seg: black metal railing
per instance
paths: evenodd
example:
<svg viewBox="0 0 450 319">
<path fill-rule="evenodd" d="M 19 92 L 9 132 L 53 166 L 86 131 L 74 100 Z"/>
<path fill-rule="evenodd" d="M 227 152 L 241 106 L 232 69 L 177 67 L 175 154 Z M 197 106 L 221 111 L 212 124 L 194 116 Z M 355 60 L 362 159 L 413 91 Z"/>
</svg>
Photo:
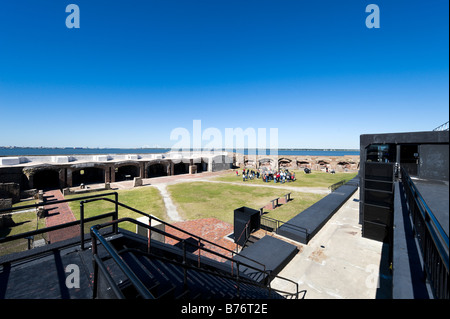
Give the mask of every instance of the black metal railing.
<svg viewBox="0 0 450 319">
<path fill-rule="evenodd" d="M 155 229 L 151 225 L 152 220 L 164 225 L 164 226 L 188 235 L 188 236 L 197 240 L 198 246 L 202 246 L 203 243 L 206 243 L 222 251 L 229 253 L 233 256 L 237 254 L 236 252 L 227 248 L 205 239 L 201 237 L 191 233 L 181 228 L 177 227 L 158 218 L 149 214 L 143 212 L 127 205 L 107 198 L 100 197 L 92 199 L 84 200 L 80 202 L 80 216 L 84 210 L 84 205 L 87 203 L 100 200 L 108 201 L 114 203 L 115 203 L 116 207 L 123 207 L 148 218 L 149 220 L 149 225 L 145 228 L 149 229 L 150 233 L 148 237 L 147 247 L 147 251 L 150 251 L 151 247 L 151 232 Z M 266 266 L 263 264 L 251 258 L 241 255 L 241 257 L 245 259 L 262 267 L 263 272 L 266 272 Z M 198 254 L 198 260 L 200 264 L 201 252 L 202 250 L 199 250 Z M 139 222 L 135 221 L 132 223 L 139 223 L 139 225 L 144 224 Z"/>
<path fill-rule="evenodd" d="M 231 262 L 231 272 L 230 276 L 235 279 L 239 289 L 239 281 L 245 282 L 254 285 L 261 285 L 256 282 L 241 276 L 240 275 L 240 268 L 243 267 L 253 269 L 257 272 L 261 272 L 266 278 L 264 287 L 269 290 L 269 295 L 273 291 L 282 293 L 289 298 L 298 298 L 302 292 L 304 297 L 305 291 L 299 291 L 298 283 L 286 278 L 279 276 L 274 276 L 267 270 L 265 265 L 251 258 L 238 254 L 232 250 L 228 249 L 168 223 L 134 208 L 119 202 L 117 192 L 113 192 L 103 194 L 84 196 L 68 199 L 52 201 L 3 209 L 0 210 L 0 214 L 7 214 L 13 211 L 31 208 L 38 208 L 44 206 L 75 201 L 80 201 L 80 219 L 75 221 L 9 236 L 0 239 L 0 246 L 11 241 L 25 238 L 39 234 L 74 226 L 79 225 L 80 229 L 80 238 L 75 240 L 72 244 L 79 243 L 82 250 L 85 246 L 85 223 L 97 221 L 106 217 L 113 219 L 109 222 L 91 227 L 90 231 L 93 253 L 96 252 L 97 242 L 92 236 L 93 236 L 104 246 L 106 250 L 134 285 L 141 296 L 145 298 L 152 298 L 151 294 L 138 280 L 136 276 L 126 264 L 115 250 L 104 237 L 105 232 L 100 232 L 100 228 L 104 229 L 111 226 L 112 232 L 107 233 L 108 235 L 118 233 L 118 225 L 120 222 L 127 221 L 148 229 L 148 241 L 147 254 L 151 254 L 151 232 L 155 232 L 182 242 L 185 252 L 186 250 L 186 245 L 192 245 L 192 243 L 184 239 L 180 238 L 151 226 L 152 219 L 156 221 L 193 238 L 197 239 L 198 259 L 197 270 L 203 271 L 201 267 L 201 252 L 203 251 L 220 257 Z M 84 207 L 86 203 L 100 200 L 107 201 L 113 203 L 115 207 L 113 212 L 98 215 L 86 218 L 84 212 Z M 149 225 L 142 223 L 131 218 L 118 219 L 119 211 L 119 207 L 123 207 L 141 215 L 148 217 L 149 221 Z M 270 280 L 276 278 L 290 282 L 295 285 L 295 292 L 285 292 L 270 288 Z M 96 253 L 92 257 L 96 266 L 97 277 L 99 270 L 106 274 L 108 271 L 101 259 Z M 121 298 L 123 295 L 116 285 L 113 285 L 113 281 L 111 277 L 106 276 L 106 280 L 111 284 L 111 288 L 117 297 Z M 231 257 L 217 252 L 211 249 L 204 247 L 203 243 L 207 243 L 212 246 L 229 253 Z M 257 267 L 235 259 L 236 256 L 246 260 Z M 115 200 L 106 197 L 114 194 Z M 186 269 L 192 267 L 185 265 Z M 27 258 L 27 256 L 18 258 Z"/>
<path fill-rule="evenodd" d="M 249 226 L 251 222 L 251 218 L 250 220 L 248 220 L 244 228 L 239 236 L 235 241 L 236 245 L 236 254 L 238 251 L 238 247 L 241 240 L 242 236 L 245 236 L 244 242 L 242 245 L 242 250 L 248 241 L 250 237 L 251 231 L 249 230 Z"/>
<path fill-rule="evenodd" d="M 91 237 L 95 264 L 94 275 L 94 298 L 98 280 L 98 270 L 101 270 L 103 275 L 106 277 L 109 283 L 113 284 L 111 276 L 104 265 L 102 259 L 97 256 L 96 239 L 104 246 L 112 258 L 128 278 L 139 294 L 144 298 L 150 299 L 155 297 L 151 293 L 138 278 L 116 250 L 112 247 L 99 231 L 102 228 L 111 226 L 123 222 L 130 222 L 178 241 L 182 242 L 183 252 L 183 261 L 170 260 L 152 253 L 143 251 L 133 250 L 134 252 L 154 258 L 162 259 L 167 262 L 174 263 L 184 268 L 184 282 L 187 283 L 188 273 L 189 268 L 197 271 L 206 272 L 218 276 L 234 280 L 236 284 L 236 296 L 240 298 L 240 291 L 242 283 L 259 287 L 267 290 L 269 297 L 271 293 L 276 292 L 281 294 L 288 298 L 298 298 L 299 294 L 306 292 L 304 291 L 299 291 L 298 283 L 284 277 L 271 275 L 270 271 L 256 267 L 245 263 L 207 248 L 198 244 L 194 244 L 185 239 L 179 237 L 167 232 L 140 222 L 131 218 L 122 218 L 114 221 L 91 227 Z M 186 258 L 187 254 L 187 246 L 192 246 L 196 249 L 218 256 L 227 260 L 236 265 L 236 267 L 232 266 L 230 274 L 219 274 L 216 272 L 212 272 L 207 269 L 191 263 L 188 263 Z M 262 284 L 242 276 L 240 272 L 240 267 L 250 268 L 260 273 L 266 277 L 265 282 Z M 273 278 L 284 280 L 292 283 L 295 287 L 295 292 L 287 292 L 271 288 L 270 283 Z M 117 287 L 114 290 L 118 298 L 123 297 Z M 235 256 L 246 257 L 235 253 L 229 250 Z"/>
<path fill-rule="evenodd" d="M 423 260 L 424 271 L 432 289 L 434 297 L 440 299 L 449 299 L 449 288 L 448 284 L 449 274 L 449 240 L 448 236 L 425 201 L 416 187 L 405 169 L 401 167 L 401 175 L 403 187 L 404 187 L 410 215 L 414 229 L 413 231 L 419 245 Z"/>
<path fill-rule="evenodd" d="M 310 234 L 309 234 L 308 229 L 307 229 L 303 227 L 292 224 L 282 221 L 269 217 L 262 215 L 261 218 L 261 228 L 268 231 L 277 233 L 281 226 L 288 228 L 293 231 L 296 232 L 303 233 L 308 242 Z"/>
<path fill-rule="evenodd" d="M 114 211 L 86 218 L 82 214 L 79 220 L 53 226 L 46 227 L 0 238 L 0 253 L 3 249 L 2 245 L 6 245 L 11 242 L 17 240 L 32 238 L 37 235 L 48 233 L 52 231 L 60 230 L 69 227 L 80 225 L 80 243 L 83 248 L 84 242 L 85 224 L 94 222 L 104 218 L 109 218 L 112 220 L 118 219 L 118 207 L 117 204 Z M 109 193 L 77 197 L 70 199 L 46 201 L 40 203 L 8 208 L 0 210 L 0 215 L 7 214 L 17 211 L 35 208 L 45 207 L 45 206 L 76 201 L 93 199 L 105 196 L 110 196 L 114 195 L 115 199 L 115 202 L 118 202 L 118 192 L 111 192 Z M 31 245 L 26 245 L 30 250 Z M 113 230 L 117 233 L 117 228 Z"/>
<path fill-rule="evenodd" d="M 334 184 L 329 186 L 328 189 L 332 192 L 333 192 L 338 188 L 346 183 L 346 180 L 342 180 Z"/>
</svg>

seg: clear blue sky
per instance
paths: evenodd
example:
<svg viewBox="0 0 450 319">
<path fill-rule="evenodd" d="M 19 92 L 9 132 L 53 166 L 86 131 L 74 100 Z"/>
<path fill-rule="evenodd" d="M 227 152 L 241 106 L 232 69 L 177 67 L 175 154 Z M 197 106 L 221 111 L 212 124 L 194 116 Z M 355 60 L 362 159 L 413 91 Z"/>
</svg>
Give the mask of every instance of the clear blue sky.
<svg viewBox="0 0 450 319">
<path fill-rule="evenodd" d="M 357 0 L 307 0 L 131 0 L 127 1 L 73 0 L 66 1 L 18 0 L 3 1 L 0 7 L 0 145 L 35 146 L 127 147 L 156 146 L 171 147 L 170 132 L 180 126 L 192 131 L 193 120 L 201 120 L 203 129 L 213 127 L 225 134 L 225 128 L 278 128 L 279 148 L 359 148 L 359 135 L 367 133 L 376 133 L 430 130 L 449 120 L 449 0 L 405 1 Z M 80 7 L 80 29 L 67 29 L 65 8 L 72 2 Z M 365 8 L 372 2 L 380 7 L 380 29 L 367 29 Z"/>
</svg>

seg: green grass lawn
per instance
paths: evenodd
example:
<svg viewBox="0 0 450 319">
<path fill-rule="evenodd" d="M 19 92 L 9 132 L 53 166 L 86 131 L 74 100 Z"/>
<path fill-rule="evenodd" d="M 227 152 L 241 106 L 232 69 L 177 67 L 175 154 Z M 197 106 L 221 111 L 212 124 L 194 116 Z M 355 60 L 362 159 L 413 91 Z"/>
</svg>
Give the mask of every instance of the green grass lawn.
<svg viewBox="0 0 450 319">
<path fill-rule="evenodd" d="M 45 228 L 45 219 L 37 219 L 36 213 L 33 209 L 33 211 L 20 213 L 20 211 L 15 211 L 15 213 L 11 215 L 12 224 L 13 226 L 0 229 L 0 238 L 30 231 L 37 229 Z M 15 207 L 19 207 L 27 205 L 32 205 L 37 202 L 34 200 L 26 200 L 12 205 Z"/>
<path fill-rule="evenodd" d="M 135 189 L 123 190 L 117 190 L 119 202 L 127 205 L 131 207 L 152 215 L 163 220 L 167 220 L 164 203 L 159 191 L 153 187 L 140 187 Z M 86 203 L 84 207 L 85 218 L 114 211 L 114 203 L 103 201 L 96 201 L 94 202 Z M 143 216 L 125 208 L 119 206 L 119 218 L 130 217 L 135 219 Z M 76 218 L 79 219 L 80 215 L 80 206 L 79 201 L 69 202 L 69 205 Z M 119 227 L 135 232 L 135 225 L 128 223 L 122 223 Z M 85 194 L 88 195 L 93 195 L 111 192 L 112 191 L 101 191 Z M 69 199 L 79 197 L 81 195 L 69 195 L 64 198 Z M 114 196 L 107 196 L 110 198 L 114 200 Z"/>
<path fill-rule="evenodd" d="M 28 212 L 23 212 L 17 211 L 9 216 L 9 225 L 5 227 L 0 228 L 0 238 L 6 237 L 31 231 L 39 229 L 45 228 L 45 218 L 39 219 L 38 220 L 35 210 Z M 0 245 L 0 255 L 3 255 L 15 252 L 26 250 L 28 245 L 28 239 L 20 239 Z M 18 207 L 26 205 L 31 205 L 37 202 L 34 200 L 28 200 L 26 201 L 22 201 L 13 205 L 13 207 Z M 45 234 L 36 235 L 34 239 L 37 240 L 43 238 L 47 235 Z"/>
<path fill-rule="evenodd" d="M 249 187 L 223 183 L 192 182 L 190 183 L 181 183 L 168 186 L 168 190 L 183 219 L 192 220 L 209 217 L 214 217 L 228 223 L 233 224 L 234 209 L 244 206 L 256 209 L 264 206 L 277 197 L 284 196 L 288 191 L 281 189 L 257 187 Z M 292 192 L 291 197 L 293 200 L 286 204 L 272 211 L 267 210 L 268 216 L 285 222 L 325 196 L 321 195 L 306 193 Z"/>
<path fill-rule="evenodd" d="M 267 183 L 268 185 L 304 187 L 321 187 L 326 188 L 342 180 L 348 181 L 357 175 L 357 172 L 347 173 L 343 172 L 339 172 L 334 174 L 317 171 L 313 171 L 309 174 L 305 174 L 302 170 L 290 170 L 295 173 L 296 181 L 286 183 L 282 184 L 271 181 Z M 236 170 L 231 170 L 219 177 L 215 178 L 213 180 L 228 182 L 240 182 L 244 183 L 249 184 L 266 184 L 261 178 L 259 179 L 248 180 L 243 182 L 242 177 L 242 169 L 238 169 L 239 175 L 240 176 L 236 176 Z"/>
</svg>

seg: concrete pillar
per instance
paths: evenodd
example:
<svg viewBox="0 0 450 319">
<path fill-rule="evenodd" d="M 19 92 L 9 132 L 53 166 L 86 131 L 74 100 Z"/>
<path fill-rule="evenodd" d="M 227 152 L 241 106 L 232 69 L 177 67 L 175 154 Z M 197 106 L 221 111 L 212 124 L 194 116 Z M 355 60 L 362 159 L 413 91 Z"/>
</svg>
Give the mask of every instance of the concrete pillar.
<svg viewBox="0 0 450 319">
<path fill-rule="evenodd" d="M 210 157 L 208 159 L 208 172 L 212 172 L 213 170 L 213 159 L 214 158 Z"/>
<path fill-rule="evenodd" d="M 195 165 L 190 165 L 189 168 L 189 174 L 196 174 L 197 172 L 197 166 Z"/>
<path fill-rule="evenodd" d="M 59 176 L 59 188 L 62 189 L 66 187 L 66 177 L 65 179 L 66 173 L 66 169 L 64 168 L 62 168 L 58 170 Z"/>
<path fill-rule="evenodd" d="M 72 174 L 72 170 L 71 168 L 67 168 L 67 172 L 66 185 L 68 187 L 72 187 L 73 185 Z"/>
<path fill-rule="evenodd" d="M 140 178 L 144 178 L 145 176 L 145 163 L 143 162 L 139 162 L 139 176 Z"/>
<path fill-rule="evenodd" d="M 110 181 L 111 183 L 115 182 L 115 178 L 116 168 L 115 166 L 111 166 Z"/>
<path fill-rule="evenodd" d="M 107 165 L 106 167 L 105 165 L 104 172 L 104 176 L 105 174 L 104 179 L 105 183 L 110 183 L 111 177 L 111 170 L 112 170 L 111 166 Z"/>
<path fill-rule="evenodd" d="M 149 164 L 150 163 L 146 162 L 144 163 L 143 164 L 143 172 L 142 174 L 143 178 L 148 178 L 148 170 Z"/>
</svg>

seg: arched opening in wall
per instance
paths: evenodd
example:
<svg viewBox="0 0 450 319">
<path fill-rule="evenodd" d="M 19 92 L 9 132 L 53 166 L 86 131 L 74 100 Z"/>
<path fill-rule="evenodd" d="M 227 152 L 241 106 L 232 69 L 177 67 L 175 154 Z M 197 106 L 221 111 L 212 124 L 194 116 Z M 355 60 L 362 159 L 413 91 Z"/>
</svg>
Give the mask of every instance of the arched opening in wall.
<svg viewBox="0 0 450 319">
<path fill-rule="evenodd" d="M 57 170 L 43 169 L 45 170 L 40 170 L 35 173 L 33 177 L 33 184 L 34 188 L 41 190 L 56 189 L 60 188 L 59 179 L 59 174 Z"/>
<path fill-rule="evenodd" d="M 195 165 L 197 166 L 197 170 L 198 174 L 200 172 L 204 172 L 208 171 L 208 162 L 206 162 L 203 160 L 199 163 L 195 163 Z"/>
<path fill-rule="evenodd" d="M 308 168 L 310 167 L 310 163 L 306 161 L 297 161 L 297 166 L 300 168 Z"/>
<path fill-rule="evenodd" d="M 324 167 L 330 164 L 329 162 L 323 160 L 319 160 L 317 164 Z"/>
<path fill-rule="evenodd" d="M 336 164 L 344 169 L 349 169 L 350 167 L 350 163 L 345 161 L 341 161 Z"/>
<path fill-rule="evenodd" d="M 104 169 L 95 167 L 86 167 L 88 168 L 83 168 L 73 172 L 72 174 L 72 178 L 73 186 L 79 186 L 82 182 L 83 184 L 104 183 L 105 181 L 105 176 Z"/>
<path fill-rule="evenodd" d="M 256 167 L 255 165 L 255 161 L 253 160 L 245 160 L 244 164 L 246 168 L 247 167 L 252 167 L 252 168 Z"/>
<path fill-rule="evenodd" d="M 196 163 L 193 164 L 196 165 L 197 171 L 197 173 L 200 173 L 204 171 L 203 160 L 202 162 Z"/>
<path fill-rule="evenodd" d="M 280 158 L 278 162 L 280 168 L 287 168 L 291 167 L 292 160 L 285 158 Z"/>
<path fill-rule="evenodd" d="M 115 180 L 118 181 L 131 180 L 135 177 L 139 177 L 140 175 L 140 171 L 138 166 L 132 165 L 124 165 L 116 168 L 115 176 Z"/>
<path fill-rule="evenodd" d="M 186 164 L 182 162 L 181 162 L 174 165 L 174 175 L 182 174 L 186 174 L 189 173 L 189 164 Z"/>
<path fill-rule="evenodd" d="M 259 164 L 261 168 L 265 167 L 267 168 L 271 168 L 273 161 L 272 159 L 261 159 L 260 161 L 259 159 Z"/>
<path fill-rule="evenodd" d="M 156 163 L 149 166 L 148 169 L 147 174 L 149 178 L 156 177 L 167 176 L 167 166 L 160 163 Z"/>
</svg>

